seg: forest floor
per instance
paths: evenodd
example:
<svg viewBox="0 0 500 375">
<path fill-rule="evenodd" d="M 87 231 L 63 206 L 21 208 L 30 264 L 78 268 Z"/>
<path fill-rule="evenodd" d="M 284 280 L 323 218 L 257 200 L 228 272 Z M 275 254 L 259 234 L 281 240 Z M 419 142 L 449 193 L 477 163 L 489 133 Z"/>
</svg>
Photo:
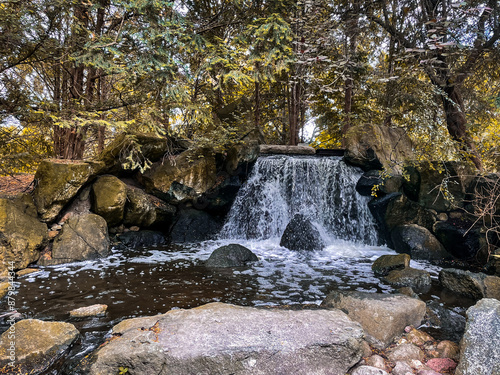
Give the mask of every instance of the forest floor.
<svg viewBox="0 0 500 375">
<path fill-rule="evenodd" d="M 34 188 L 33 179 L 34 181 L 34 175 L 30 174 L 20 174 L 12 176 L 0 176 L 0 197 L 12 197 L 22 193 L 30 193 Z"/>
</svg>

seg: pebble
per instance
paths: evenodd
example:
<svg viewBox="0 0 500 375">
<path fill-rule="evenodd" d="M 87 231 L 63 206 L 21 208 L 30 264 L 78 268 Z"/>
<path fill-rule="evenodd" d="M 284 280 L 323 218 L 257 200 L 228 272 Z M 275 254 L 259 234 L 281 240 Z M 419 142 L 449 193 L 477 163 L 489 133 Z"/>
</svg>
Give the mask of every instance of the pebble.
<svg viewBox="0 0 500 375">
<path fill-rule="evenodd" d="M 40 270 L 36 268 L 25 268 L 27 269 L 23 269 L 16 272 L 18 273 L 16 273 L 18 277 L 21 277 L 35 272 L 39 272 Z"/>
<path fill-rule="evenodd" d="M 366 365 L 379 368 L 385 370 L 386 368 L 384 359 L 381 356 L 377 355 L 372 355 L 366 359 Z"/>
<path fill-rule="evenodd" d="M 453 370 L 457 366 L 456 362 L 449 358 L 433 358 L 426 362 L 426 366 L 433 370 L 437 372 L 443 372 Z"/>
<path fill-rule="evenodd" d="M 93 305 L 75 309 L 71 311 L 70 312 L 70 317 L 74 317 L 79 318 L 94 316 L 104 315 L 106 311 L 108 306 L 104 304 L 97 304 Z"/>
</svg>

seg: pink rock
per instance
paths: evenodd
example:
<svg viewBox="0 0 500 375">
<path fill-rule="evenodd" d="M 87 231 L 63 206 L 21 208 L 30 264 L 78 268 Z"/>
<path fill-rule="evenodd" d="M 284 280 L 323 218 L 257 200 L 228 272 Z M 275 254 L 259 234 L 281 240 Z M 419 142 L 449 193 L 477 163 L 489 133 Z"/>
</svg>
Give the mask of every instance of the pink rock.
<svg viewBox="0 0 500 375">
<path fill-rule="evenodd" d="M 437 372 L 441 372 L 448 371 L 453 369 L 457 366 L 456 362 L 449 358 L 434 358 L 427 361 L 426 365 L 433 370 Z"/>
</svg>

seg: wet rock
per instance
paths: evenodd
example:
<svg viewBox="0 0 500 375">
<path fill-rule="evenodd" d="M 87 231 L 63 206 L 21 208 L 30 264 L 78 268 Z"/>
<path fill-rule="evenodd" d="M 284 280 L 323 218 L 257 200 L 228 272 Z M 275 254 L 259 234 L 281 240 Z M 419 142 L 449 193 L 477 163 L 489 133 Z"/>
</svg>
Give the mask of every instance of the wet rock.
<svg viewBox="0 0 500 375">
<path fill-rule="evenodd" d="M 381 277 L 379 276 L 384 276 L 388 275 L 390 271 L 395 270 L 403 269 L 409 266 L 411 257 L 407 254 L 401 254 L 397 255 L 383 255 L 374 261 L 372 265 L 372 269 L 375 275 Z"/>
<path fill-rule="evenodd" d="M 94 304 L 96 305 L 87 306 L 75 309 L 69 312 L 71 318 L 80 318 L 105 315 L 108 306 L 104 304 Z"/>
<path fill-rule="evenodd" d="M 404 161 L 414 159 L 413 150 L 410 138 L 403 129 L 369 124 L 364 124 L 351 127 L 345 136 L 346 149 L 344 159 L 348 163 L 360 167 L 366 171 L 374 169 L 381 169 L 384 167 L 389 170 L 393 170 L 397 171 L 400 169 L 397 164 Z"/>
<path fill-rule="evenodd" d="M 353 375 L 388 375 L 388 374 L 385 370 L 375 367 L 363 365 L 356 368 L 350 373 Z"/>
<path fill-rule="evenodd" d="M 305 215 L 300 214 L 296 214 L 288 224 L 285 229 L 280 241 L 280 245 L 291 250 L 306 251 L 320 250 L 324 248 L 324 244 L 319 232 Z"/>
<path fill-rule="evenodd" d="M 326 373 L 334 375 L 343 375 L 361 359 L 363 332 L 359 324 L 353 322 L 339 310 L 303 310 L 261 309 L 216 303 L 212 303 L 195 309 L 185 310 L 173 310 L 163 315 L 125 320 L 113 328 L 112 333 L 117 337 L 97 350 L 88 373 L 92 375 L 114 375 L 120 366 L 132 369 L 138 374 L 158 374 L 167 368 L 170 373 L 178 375 L 230 373 L 235 374 L 254 374 L 273 375 L 278 373 L 304 375 Z"/>
<path fill-rule="evenodd" d="M 439 373 L 446 372 L 453 370 L 456 368 L 457 364 L 456 362 L 449 358 L 432 358 L 426 362 L 426 366 L 435 371 Z"/>
<path fill-rule="evenodd" d="M 437 350 L 439 358 L 450 358 L 456 361 L 458 361 L 459 357 L 459 346 L 454 342 L 447 340 L 443 340 L 437 344 L 436 350 Z"/>
<path fill-rule="evenodd" d="M 142 175 L 143 182 L 146 187 L 146 191 L 158 196 L 168 202 L 181 202 L 196 198 L 210 190 L 217 183 L 217 173 L 215 155 L 212 149 L 208 148 L 198 148 L 185 151 L 166 160 L 162 160 L 155 163 Z"/>
<path fill-rule="evenodd" d="M 402 294 L 410 297 L 419 299 L 419 297 L 417 293 L 410 287 L 402 287 L 397 290 L 399 294 Z"/>
<path fill-rule="evenodd" d="M 440 271 L 439 278 L 440 283 L 446 288 L 457 294 L 475 299 L 479 299 L 485 296 L 484 284 L 485 274 L 479 273 L 474 273 L 467 271 L 456 269 L 444 269 Z"/>
<path fill-rule="evenodd" d="M 126 185 L 116 177 L 111 175 L 106 175 L 98 178 L 98 180 L 92 185 L 92 194 L 93 198 L 92 211 L 104 218 L 109 226 L 115 226 L 122 222 L 124 213 L 125 204 L 127 200 L 127 192 Z"/>
<path fill-rule="evenodd" d="M 373 367 L 379 368 L 384 370 L 386 369 L 385 362 L 385 361 L 381 356 L 377 355 L 372 355 L 366 359 L 366 365 Z"/>
<path fill-rule="evenodd" d="M 396 252 L 409 254 L 413 259 L 436 260 L 449 259 L 453 257 L 447 252 L 443 246 L 429 230 L 415 224 L 396 226 L 391 232 L 391 238 Z"/>
<path fill-rule="evenodd" d="M 35 207 L 32 198 L 28 195 L 23 195 L 15 199 L 0 198 L 0 276 L 6 276 L 9 271 L 25 268 L 31 263 L 37 261 L 40 255 L 40 251 L 46 245 L 48 238 L 47 225 L 38 220 Z"/>
<path fill-rule="evenodd" d="M 386 347 L 392 342 L 394 338 L 400 335 L 404 332 L 405 327 L 409 325 L 418 326 L 424 318 L 425 312 L 425 303 L 416 299 L 401 295 L 395 295 L 372 293 L 340 291 L 334 291 L 328 295 L 321 305 L 323 307 L 340 309 L 348 314 L 350 318 L 360 323 L 363 327 L 366 334 L 366 338 L 369 343 L 381 349 Z"/>
<path fill-rule="evenodd" d="M 140 231 L 130 231 L 123 233 L 118 236 L 119 241 L 124 245 L 130 248 L 150 247 L 162 245 L 166 244 L 167 240 L 161 232 L 155 231 L 145 230 Z"/>
<path fill-rule="evenodd" d="M 237 267 L 245 267 L 248 263 L 258 261 L 258 257 L 251 251 L 245 247 L 238 244 L 228 244 L 230 245 L 223 246 L 213 251 L 209 258 L 205 263 L 205 266 L 212 268 L 216 268 Z"/>
<path fill-rule="evenodd" d="M 220 224 L 208 213 L 194 209 L 188 208 L 180 212 L 176 221 L 173 226 L 170 234 L 172 242 L 176 243 L 189 242 L 195 242 L 207 240 L 213 238 L 218 232 L 220 228 Z"/>
<path fill-rule="evenodd" d="M 8 292 L 10 284 L 9 282 L 0 282 L 0 299 L 6 296 Z"/>
<path fill-rule="evenodd" d="M 429 301 L 427 304 L 427 309 L 426 316 L 430 324 L 434 327 L 440 329 L 440 336 L 445 339 L 457 342 L 461 339 L 465 329 L 466 319 L 461 315 L 449 309 L 442 306 L 436 301 Z"/>
<path fill-rule="evenodd" d="M 93 214 L 84 215 L 73 217 L 67 221 L 60 233 L 54 240 L 51 259 L 42 259 L 38 262 L 43 265 L 50 265 L 66 263 L 91 259 L 96 259 L 109 255 L 109 247 L 110 243 L 108 235 L 106 221 L 100 216 Z"/>
<path fill-rule="evenodd" d="M 433 337 L 426 333 L 417 329 L 413 328 L 412 328 L 408 334 L 406 336 L 406 340 L 407 338 L 408 342 L 418 346 L 423 346 L 425 343 L 434 341 Z"/>
<path fill-rule="evenodd" d="M 427 271 L 408 267 L 404 269 L 400 270 L 394 270 L 390 272 L 387 276 L 383 277 L 384 281 L 395 287 L 410 287 L 415 290 L 420 291 L 424 291 L 429 289 L 431 285 L 431 279 L 430 275 Z"/>
<path fill-rule="evenodd" d="M 16 323 L 1 335 L 0 340 L 0 368 L 4 368 L 9 369 L 9 363 L 15 362 L 15 373 L 24 374 L 32 374 L 34 375 L 43 373 L 66 352 L 79 336 L 79 332 L 72 324 L 60 322 L 49 322 L 33 319 L 25 319 Z M 12 342 L 14 342 L 15 352 L 15 360 L 10 359 Z M 14 333 L 15 338 L 8 337 Z"/>
<path fill-rule="evenodd" d="M 60 160 L 52 159 L 42 160 L 35 175 L 35 181 L 37 181 L 37 185 L 34 191 L 34 202 L 43 222 L 50 222 L 56 219 L 61 210 L 78 192 L 89 179 L 93 172 L 93 168 L 91 164 L 83 162 L 74 162 L 68 163 Z"/>
<path fill-rule="evenodd" d="M 483 279 L 484 291 L 484 297 L 487 298 L 494 298 L 500 300 L 500 277 L 494 276 L 487 276 Z"/>
<path fill-rule="evenodd" d="M 398 226 L 409 224 L 416 224 L 431 231 L 435 221 L 433 213 L 414 202 L 409 200 L 406 196 L 399 193 L 392 193 L 383 197 L 375 199 L 369 202 L 369 208 L 379 226 L 380 231 L 384 239 L 391 248 L 395 248 L 391 236 L 391 231 Z"/>
<path fill-rule="evenodd" d="M 433 230 L 436 237 L 449 253 L 455 257 L 461 259 L 467 259 L 475 257 L 478 251 L 481 247 L 481 237 L 480 228 L 475 227 L 471 229 L 472 223 L 465 222 L 460 220 L 454 221 L 440 221 L 435 223 Z"/>
<path fill-rule="evenodd" d="M 478 303 L 467 310 L 467 322 L 465 332 L 462 340 L 460 344 L 460 359 L 455 374 L 458 375 L 485 375 L 500 374 L 500 301 L 493 299 L 481 299 Z"/>
<path fill-rule="evenodd" d="M 33 273 L 41 271 L 37 268 L 25 268 L 27 269 L 23 269 L 16 272 L 17 277 L 22 277 Z"/>
<path fill-rule="evenodd" d="M 137 226 L 147 228 L 153 225 L 156 220 L 156 211 L 154 203 L 150 195 L 145 193 L 142 189 L 130 186 L 126 186 L 127 201 L 125 206 L 124 219 L 124 224 L 130 226 Z"/>
<path fill-rule="evenodd" d="M 364 173 L 358 181 L 356 185 L 356 189 L 361 195 L 368 196 L 372 196 L 373 193 L 375 196 L 379 196 L 396 192 L 399 192 L 402 186 L 403 181 L 403 177 L 400 175 L 387 176 L 383 175 L 381 171 L 377 170 L 371 170 Z"/>
<path fill-rule="evenodd" d="M 306 155 L 313 155 L 317 152 L 313 147 L 305 146 L 301 146 L 279 145 L 260 145 L 260 154 L 283 154 Z"/>
<path fill-rule="evenodd" d="M 413 344 L 409 343 L 403 343 L 387 351 L 387 356 L 391 361 L 395 362 L 399 361 L 406 362 L 413 360 L 423 361 L 425 355 L 423 351 L 417 346 Z"/>
<path fill-rule="evenodd" d="M 412 367 L 405 362 L 399 361 L 398 360 L 395 364 L 395 366 L 392 370 L 391 374 L 394 375 L 411 375 L 413 374 L 413 370 Z"/>
</svg>

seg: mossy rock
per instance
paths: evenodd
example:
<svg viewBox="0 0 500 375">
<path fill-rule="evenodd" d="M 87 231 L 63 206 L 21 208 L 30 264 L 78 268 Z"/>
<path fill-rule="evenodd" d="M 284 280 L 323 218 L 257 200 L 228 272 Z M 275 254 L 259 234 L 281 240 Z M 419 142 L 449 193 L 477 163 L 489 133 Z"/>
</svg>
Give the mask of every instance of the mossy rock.
<svg viewBox="0 0 500 375">
<path fill-rule="evenodd" d="M 92 187 L 92 211 L 98 215 L 102 216 L 106 221 L 109 226 L 115 226 L 122 222 L 124 215 L 124 210 L 127 199 L 127 192 L 126 185 L 116 177 L 111 175 L 106 175 L 98 178 Z"/>
<path fill-rule="evenodd" d="M 62 209 L 77 193 L 80 189 L 89 179 L 94 172 L 94 168 L 91 164 L 84 162 L 71 162 L 54 159 L 46 159 L 41 162 L 35 175 L 35 180 L 37 185 L 34 191 L 34 202 L 42 221 L 49 222 L 54 221 Z"/>
<path fill-rule="evenodd" d="M 0 277 L 8 274 L 8 268 L 19 269 L 26 268 L 29 264 L 38 260 L 40 254 L 40 250 L 44 247 L 48 239 L 48 232 L 47 225 L 38 220 L 32 198 L 28 195 L 23 195 L 15 199 L 0 198 Z"/>
</svg>

